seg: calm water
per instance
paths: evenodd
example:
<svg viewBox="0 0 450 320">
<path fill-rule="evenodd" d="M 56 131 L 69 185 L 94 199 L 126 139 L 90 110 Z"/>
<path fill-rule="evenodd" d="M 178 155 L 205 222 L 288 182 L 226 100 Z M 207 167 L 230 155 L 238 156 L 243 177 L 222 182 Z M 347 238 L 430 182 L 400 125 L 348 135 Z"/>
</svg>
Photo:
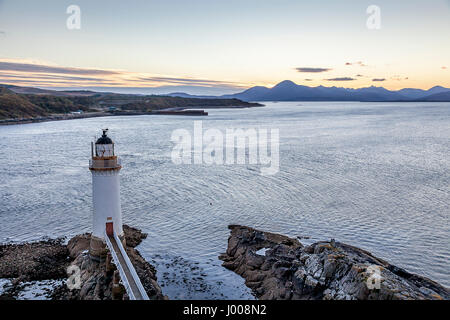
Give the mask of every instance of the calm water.
<svg viewBox="0 0 450 320">
<path fill-rule="evenodd" d="M 108 127 L 124 166 L 121 175 L 121 194 L 124 222 L 142 229 L 150 235 L 139 247 L 143 255 L 157 265 L 159 278 L 165 292 L 172 298 L 249 298 L 250 294 L 239 277 L 221 267 L 217 256 L 226 249 L 229 223 L 242 224 L 294 236 L 311 236 L 309 242 L 331 238 L 361 247 L 408 270 L 431 278 L 450 287 L 450 227 L 450 103 L 286 103 L 267 103 L 267 107 L 237 110 L 209 110 L 209 117 L 146 116 L 98 118 L 0 127 L 0 242 L 33 240 L 43 237 L 71 236 L 91 230 L 91 175 L 88 169 L 91 141 L 100 128 Z M 253 165 L 209 166 L 172 164 L 170 156 L 173 145 L 170 139 L 173 130 L 181 128 L 193 131 L 193 120 L 203 120 L 203 128 L 217 128 L 225 132 L 225 128 L 278 128 L 280 132 L 280 172 L 272 176 L 260 176 L 258 167 Z"/>
</svg>

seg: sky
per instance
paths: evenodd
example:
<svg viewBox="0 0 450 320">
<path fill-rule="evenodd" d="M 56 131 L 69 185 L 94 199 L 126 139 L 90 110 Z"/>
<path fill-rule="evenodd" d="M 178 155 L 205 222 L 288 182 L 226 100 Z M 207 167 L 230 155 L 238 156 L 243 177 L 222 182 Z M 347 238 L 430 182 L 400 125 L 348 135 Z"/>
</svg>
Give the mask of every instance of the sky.
<svg viewBox="0 0 450 320">
<path fill-rule="evenodd" d="M 271 87 L 284 80 L 290 80 L 308 86 L 332 86 L 357 88 L 375 85 L 394 90 L 405 88 L 427 89 L 437 85 L 450 87 L 450 0 L 353 0 L 318 1 L 286 0 L 148 0 L 144 1 L 56 0 L 0 0 L 0 83 L 47 88 L 113 88 L 138 93 L 165 93 L 182 91 L 194 94 L 223 94 L 237 92 L 256 85 Z M 67 20 L 73 16 L 66 10 L 71 4 L 80 7 L 80 29 L 68 29 Z M 379 8 L 379 19 L 374 20 L 373 11 L 366 13 L 371 4 Z M 368 27 L 368 18 L 372 24 Z"/>
</svg>

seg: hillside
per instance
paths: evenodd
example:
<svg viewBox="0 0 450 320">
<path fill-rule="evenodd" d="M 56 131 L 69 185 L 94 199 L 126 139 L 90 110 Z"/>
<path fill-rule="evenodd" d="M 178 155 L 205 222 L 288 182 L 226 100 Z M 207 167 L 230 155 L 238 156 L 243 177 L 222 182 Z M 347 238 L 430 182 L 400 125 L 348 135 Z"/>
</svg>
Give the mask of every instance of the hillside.
<svg viewBox="0 0 450 320">
<path fill-rule="evenodd" d="M 149 112 L 156 110 L 171 108 L 192 108 L 196 107 L 207 108 L 224 107 L 228 108 L 237 107 L 249 107 L 262 106 L 259 104 L 246 102 L 236 99 L 222 99 L 187 98 L 163 96 L 152 96 L 130 95 L 107 93 L 99 93 L 87 91 L 67 91 L 63 92 L 13 86 L 6 87 L 0 85 L 0 120 L 7 119 L 31 118 L 59 114 L 65 114 L 76 111 L 81 110 L 85 112 L 113 112 L 128 111 Z M 30 92 L 35 92 L 35 94 L 30 94 Z"/>
<path fill-rule="evenodd" d="M 49 95 L 42 95 L 18 94 L 4 87 L 0 87 L 0 119 L 32 118 L 54 114 L 61 114 L 79 110 L 85 111 L 89 111 L 91 106 L 93 106 L 92 102 L 80 97 L 69 98 L 61 97 L 57 97 Z"/>
<path fill-rule="evenodd" d="M 0 87 L 0 119 L 15 118 L 19 118 L 23 117 L 27 118 L 46 115 L 46 111 L 30 102 L 29 100 L 22 96 L 18 95 L 11 91 L 5 88 Z"/>
<path fill-rule="evenodd" d="M 0 86 L 1 86 L 10 90 L 14 92 L 14 93 L 25 94 L 44 95 L 61 96 L 65 97 L 66 96 L 91 96 L 97 94 L 96 92 L 86 90 L 66 91 L 60 91 L 54 90 L 44 89 L 29 87 L 23 87 L 14 85 L 0 84 Z"/>
<path fill-rule="evenodd" d="M 262 105 L 248 103 L 234 98 L 232 99 L 216 99 L 194 98 L 187 98 L 164 96 L 150 96 L 144 100 L 127 103 L 121 106 L 122 110 L 132 110 L 147 111 L 170 108 L 187 108 L 200 107 L 204 108 L 223 107 L 235 107 L 258 106 Z"/>
</svg>

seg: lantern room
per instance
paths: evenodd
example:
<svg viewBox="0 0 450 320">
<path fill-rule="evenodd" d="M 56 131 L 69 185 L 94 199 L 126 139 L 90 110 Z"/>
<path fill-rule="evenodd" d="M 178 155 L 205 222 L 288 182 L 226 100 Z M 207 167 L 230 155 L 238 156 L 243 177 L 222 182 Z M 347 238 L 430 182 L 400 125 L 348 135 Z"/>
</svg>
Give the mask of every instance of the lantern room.
<svg viewBox="0 0 450 320">
<path fill-rule="evenodd" d="M 113 157 L 114 155 L 114 143 L 107 135 L 107 133 L 108 129 L 102 129 L 103 133 L 101 137 L 95 142 L 95 156 L 103 158 L 108 157 Z"/>
<path fill-rule="evenodd" d="M 101 137 L 96 140 L 95 145 L 92 141 L 91 146 L 91 152 L 92 158 L 90 161 L 90 170 L 93 171 L 98 170 L 102 171 L 107 170 L 121 170 L 121 162 L 115 154 L 114 147 L 114 143 L 107 135 L 108 129 L 102 129 L 103 133 Z"/>
</svg>

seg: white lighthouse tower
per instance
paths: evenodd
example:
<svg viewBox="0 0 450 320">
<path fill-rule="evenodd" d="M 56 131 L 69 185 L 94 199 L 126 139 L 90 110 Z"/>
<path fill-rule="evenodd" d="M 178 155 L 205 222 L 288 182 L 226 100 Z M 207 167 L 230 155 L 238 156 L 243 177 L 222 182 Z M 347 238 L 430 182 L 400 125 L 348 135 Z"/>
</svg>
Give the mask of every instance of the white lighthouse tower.
<svg viewBox="0 0 450 320">
<path fill-rule="evenodd" d="M 103 134 L 95 143 L 91 142 L 91 158 L 89 168 L 92 174 L 93 196 L 93 227 L 91 239 L 90 252 L 91 256 L 95 257 L 102 256 L 106 249 L 105 242 L 105 232 L 106 224 L 112 225 L 114 233 L 119 237 L 123 238 L 122 218 L 120 198 L 120 190 L 119 173 L 121 169 L 121 161 L 115 154 L 114 147 L 114 143 L 107 135 L 108 129 L 103 129 Z"/>
</svg>

